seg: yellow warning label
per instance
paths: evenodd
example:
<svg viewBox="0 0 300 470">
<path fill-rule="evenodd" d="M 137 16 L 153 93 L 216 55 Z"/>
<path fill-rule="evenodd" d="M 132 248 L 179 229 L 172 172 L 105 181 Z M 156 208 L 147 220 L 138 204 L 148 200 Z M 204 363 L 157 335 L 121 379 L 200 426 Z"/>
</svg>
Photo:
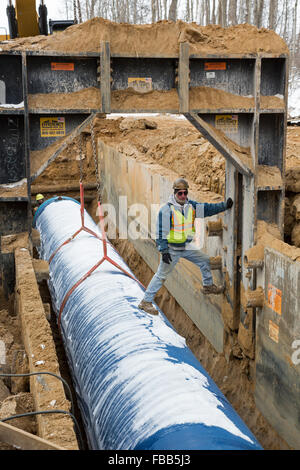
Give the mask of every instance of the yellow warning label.
<svg viewBox="0 0 300 470">
<path fill-rule="evenodd" d="M 269 321 L 269 337 L 274 341 L 277 343 L 278 343 L 279 339 L 279 326 L 270 320 Z"/>
<path fill-rule="evenodd" d="M 132 87 L 135 91 L 142 92 L 147 92 L 152 90 L 152 78 L 143 78 L 129 77 L 128 80 L 128 87 Z"/>
<path fill-rule="evenodd" d="M 282 313 L 282 291 L 278 289 L 274 286 L 270 284 L 268 284 L 268 307 L 270 308 L 278 314 L 281 315 Z"/>
<path fill-rule="evenodd" d="M 63 117 L 46 117 L 40 119 L 41 138 L 42 137 L 57 137 L 64 136 L 66 135 L 65 126 L 65 118 Z"/>
<path fill-rule="evenodd" d="M 238 115 L 216 115 L 215 118 L 215 125 L 216 129 L 218 129 L 224 132 L 233 133 L 237 133 L 238 131 Z"/>
</svg>

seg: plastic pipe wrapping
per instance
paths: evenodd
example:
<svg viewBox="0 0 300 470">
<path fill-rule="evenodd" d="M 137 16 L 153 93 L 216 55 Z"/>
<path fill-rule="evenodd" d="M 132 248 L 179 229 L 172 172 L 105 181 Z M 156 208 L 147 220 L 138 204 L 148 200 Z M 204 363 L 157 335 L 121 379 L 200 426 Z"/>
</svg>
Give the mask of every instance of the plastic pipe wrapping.
<svg viewBox="0 0 300 470">
<path fill-rule="evenodd" d="M 61 320 L 61 331 L 90 447 L 103 450 L 152 450 L 231 449 L 261 449 L 260 445 L 207 373 L 186 345 L 184 338 L 178 335 L 161 311 L 156 317 L 137 309 L 143 294 L 143 288 L 105 260 L 70 296 L 63 310 Z M 57 315 L 66 293 L 103 256 L 102 241 L 82 231 L 76 238 L 57 252 L 50 265 L 49 287 L 54 309 Z M 41 235 L 40 257 L 49 259 L 53 251 L 80 228 L 80 204 L 69 198 L 53 198 L 43 204 L 36 213 L 34 223 Z M 108 243 L 108 255 L 128 272 L 132 273 L 112 245 Z M 85 225 L 101 236 L 101 231 L 85 211 Z"/>
</svg>

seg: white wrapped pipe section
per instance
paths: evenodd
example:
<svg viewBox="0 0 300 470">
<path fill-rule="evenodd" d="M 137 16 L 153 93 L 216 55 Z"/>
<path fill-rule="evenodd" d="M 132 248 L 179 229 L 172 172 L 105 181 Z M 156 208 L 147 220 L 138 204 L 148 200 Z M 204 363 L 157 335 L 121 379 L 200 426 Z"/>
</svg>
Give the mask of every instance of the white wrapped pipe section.
<svg viewBox="0 0 300 470">
<path fill-rule="evenodd" d="M 143 296 L 143 288 L 134 280 L 127 276 L 105 260 L 68 298 L 61 316 L 61 331 L 83 418 L 90 447 L 103 450 L 164 449 L 261 449 L 260 445 L 186 345 L 185 339 L 178 335 L 161 311 L 158 316 L 152 316 L 137 308 Z M 51 262 L 49 284 L 53 305 L 57 315 L 68 290 L 103 257 L 102 241 L 85 232 L 81 232 L 77 237 L 58 251 Z M 37 211 L 34 222 L 41 235 L 41 257 L 48 260 L 54 251 L 80 227 L 80 204 L 69 198 L 54 198 L 45 202 Z M 132 274 L 128 267 L 109 242 L 107 255 Z M 101 231 L 85 211 L 85 226 L 101 235 Z"/>
</svg>

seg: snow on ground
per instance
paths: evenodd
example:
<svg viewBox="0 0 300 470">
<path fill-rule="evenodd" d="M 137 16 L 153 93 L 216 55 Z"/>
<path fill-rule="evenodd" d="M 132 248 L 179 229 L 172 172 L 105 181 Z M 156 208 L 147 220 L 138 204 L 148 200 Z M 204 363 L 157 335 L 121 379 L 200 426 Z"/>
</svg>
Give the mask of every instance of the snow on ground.
<svg viewBox="0 0 300 470">
<path fill-rule="evenodd" d="M 299 118 L 300 120 L 300 73 L 292 69 L 291 72 L 293 77 L 294 78 L 290 77 L 290 81 L 288 95 L 288 118 L 292 119 Z"/>
<path fill-rule="evenodd" d="M 288 113 L 290 118 L 300 118 L 300 83 L 298 87 L 288 95 Z"/>
</svg>

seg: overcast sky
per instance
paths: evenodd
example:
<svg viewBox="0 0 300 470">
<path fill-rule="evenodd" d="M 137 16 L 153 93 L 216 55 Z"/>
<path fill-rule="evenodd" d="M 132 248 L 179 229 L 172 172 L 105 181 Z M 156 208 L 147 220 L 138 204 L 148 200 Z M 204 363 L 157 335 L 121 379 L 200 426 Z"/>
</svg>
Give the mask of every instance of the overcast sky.
<svg viewBox="0 0 300 470">
<path fill-rule="evenodd" d="M 63 3 L 62 0 L 45 0 L 45 3 L 47 7 L 48 13 L 48 20 L 51 19 L 64 19 L 65 16 Z M 8 29 L 8 25 L 6 11 L 6 7 L 9 1 L 5 0 L 0 0 L 0 27 L 5 27 L 7 28 L 7 32 L 9 33 Z M 36 0 L 37 10 L 40 3 L 40 0 Z M 0 30 L 0 34 L 5 34 L 3 30 Z"/>
</svg>

